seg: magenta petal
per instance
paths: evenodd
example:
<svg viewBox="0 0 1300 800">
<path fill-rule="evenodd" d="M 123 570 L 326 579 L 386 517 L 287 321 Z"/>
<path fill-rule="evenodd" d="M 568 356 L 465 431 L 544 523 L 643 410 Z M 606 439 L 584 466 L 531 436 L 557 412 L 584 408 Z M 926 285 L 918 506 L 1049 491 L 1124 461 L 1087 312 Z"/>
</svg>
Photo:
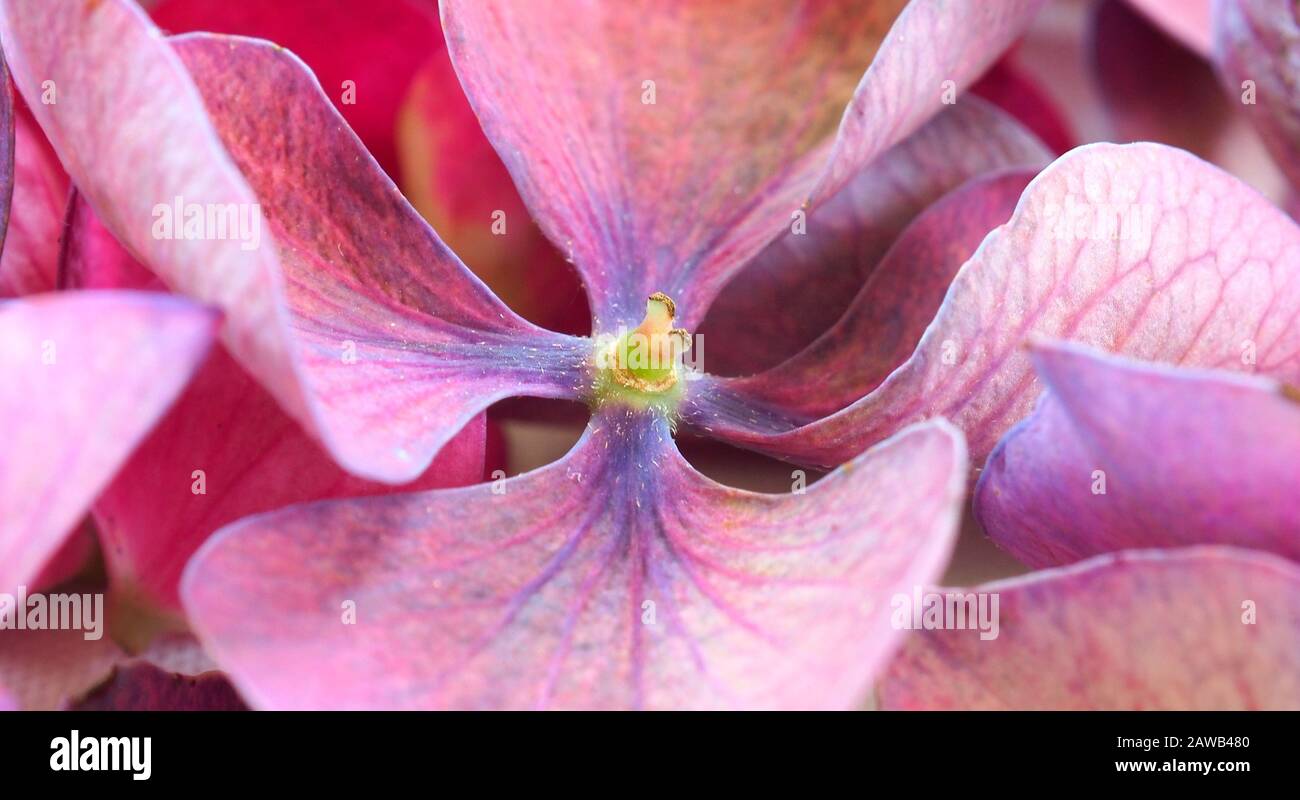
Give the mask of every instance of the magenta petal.
<svg viewBox="0 0 1300 800">
<path fill-rule="evenodd" d="M 1266 550 L 1300 560 L 1300 501 L 1294 492 L 1300 483 L 1300 404 L 1293 392 L 1270 380 L 1224 373 L 1179 369 L 1107 357 L 1077 346 L 1053 345 L 1034 349 L 1034 362 L 1049 390 L 1034 413 L 1004 437 L 990 457 L 975 496 L 975 510 L 989 535 L 1001 546 L 1031 566 L 1059 565 L 1110 550 L 1202 544 L 1226 544 Z"/>
<path fill-rule="evenodd" d="M 1300 328 L 1293 324 L 1300 311 L 1300 228 L 1248 186 L 1188 153 L 1156 144 L 1094 144 L 1064 155 L 1029 184 L 1010 222 L 992 231 L 959 273 L 913 354 L 874 391 L 839 413 L 802 427 L 791 426 L 789 414 L 756 415 L 740 409 L 724 382 L 710 381 L 687 401 L 698 406 L 691 421 L 719 437 L 805 463 L 834 466 L 906 424 L 934 416 L 948 417 L 967 435 L 973 460 L 979 464 L 1006 430 L 1029 412 L 1039 391 L 1024 344 L 1032 338 L 1062 338 L 1147 360 L 1250 371 L 1289 381 L 1300 379 Z"/>
<path fill-rule="evenodd" d="M 78 292 L 37 296 L 0 305 L 0 417 L 8 421 L 6 434 L 0 441 L 0 573 L 0 592 L 33 580 L 138 443 L 177 396 L 211 344 L 217 322 L 216 314 L 177 298 L 122 292 Z"/>
<path fill-rule="evenodd" d="M 1300 73 L 1295 62 L 1295 53 L 1300 44 L 1300 22 L 1293 4 L 1271 0 L 1236 0 L 1217 3 L 1214 10 L 1214 57 L 1231 103 L 1250 119 L 1268 146 L 1278 165 L 1294 186 L 1300 186 L 1300 94 L 1297 90 L 1297 77 Z"/>
<path fill-rule="evenodd" d="M 80 101 L 33 106 L 62 161 L 106 227 L 174 290 L 211 302 L 227 312 L 223 341 L 233 356 L 352 473 L 395 484 L 422 474 L 437 451 L 488 404 L 514 394 L 571 397 L 589 355 L 586 343 L 535 329 L 511 313 L 441 243 L 364 150 L 299 60 L 268 43 L 195 34 L 173 40 L 175 52 L 131 2 L 104 0 L 90 8 L 23 0 L 4 0 L 1 31 L 18 86 L 31 97 L 45 78 L 78 90 Z M 250 219 L 245 238 L 155 238 L 158 210 L 179 197 L 185 203 L 233 205 Z M 156 159 L 156 142 L 166 141 L 169 158 Z"/>
<path fill-rule="evenodd" d="M 336 107 L 389 175 L 397 178 L 397 157 L 394 132 L 398 111 L 414 76 L 435 48 L 443 47 L 434 4 L 425 0 L 280 0 L 269 2 L 231 2 L 227 0 L 165 0 L 150 10 L 154 21 L 172 34 L 193 31 L 243 35 L 269 40 L 290 49 L 307 63 Z"/>
<path fill-rule="evenodd" d="M 677 298 L 684 326 L 694 328 L 726 279 L 788 227 L 793 211 L 831 196 L 862 168 L 942 108 L 945 80 L 957 91 L 975 79 L 1015 37 L 1042 3 L 1037 0 L 953 4 L 926 0 L 861 3 L 822 1 L 798 5 L 758 0 L 739 9 L 733 4 L 626 2 L 596 6 L 586 2 L 510 3 L 499 0 L 451 0 L 441 6 L 449 51 L 475 110 L 543 229 L 574 261 L 588 285 L 598 330 L 638 321 L 645 296 L 656 289 Z"/>
<path fill-rule="evenodd" d="M 705 367 L 711 374 L 730 375 L 749 374 L 774 366 L 799 352 L 839 320 L 900 232 L 937 199 L 978 176 L 1016 167 L 1042 169 L 1053 157 L 1043 144 L 1013 118 L 977 97 L 967 96 L 877 159 L 824 205 L 805 217 L 806 231 L 785 233 L 745 266 L 719 294 L 698 333 L 708 345 Z"/>
<path fill-rule="evenodd" d="M 760 495 L 723 487 L 700 476 L 676 452 L 666 422 L 610 409 L 597 415 L 580 443 L 563 460 L 505 483 L 389 497 L 319 503 L 255 517 L 224 529 L 195 556 L 183 579 L 181 596 L 201 642 L 254 706 L 264 708 L 532 708 L 848 707 L 858 699 L 898 637 L 888 623 L 887 598 L 940 574 L 953 543 L 966 476 L 962 439 L 941 421 L 910 429 L 799 494 Z"/>
<path fill-rule="evenodd" d="M 987 592 L 998 597 L 999 629 L 996 639 L 981 640 L 979 630 L 916 630 L 911 633 L 880 684 L 881 706 L 890 709 L 1087 709 L 1119 710 L 1300 709 L 1300 567 L 1274 556 L 1234 548 L 1202 547 L 1172 550 L 1132 551 L 1096 557 L 1080 564 L 966 590 L 938 591 Z"/>
</svg>

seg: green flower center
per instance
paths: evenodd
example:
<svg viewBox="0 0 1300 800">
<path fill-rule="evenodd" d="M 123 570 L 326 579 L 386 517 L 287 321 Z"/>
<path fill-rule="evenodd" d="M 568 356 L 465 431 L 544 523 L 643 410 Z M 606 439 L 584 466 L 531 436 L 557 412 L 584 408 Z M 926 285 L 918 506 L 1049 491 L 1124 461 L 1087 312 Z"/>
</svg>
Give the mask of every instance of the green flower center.
<svg viewBox="0 0 1300 800">
<path fill-rule="evenodd" d="M 599 406 L 614 401 L 640 408 L 652 407 L 671 414 L 682 394 L 681 375 L 681 357 L 691 346 L 690 334 L 683 329 L 672 327 L 676 309 L 674 301 L 661 291 L 648 297 L 645 317 L 637 328 L 609 341 L 598 340 L 596 359 L 595 401 Z"/>
</svg>

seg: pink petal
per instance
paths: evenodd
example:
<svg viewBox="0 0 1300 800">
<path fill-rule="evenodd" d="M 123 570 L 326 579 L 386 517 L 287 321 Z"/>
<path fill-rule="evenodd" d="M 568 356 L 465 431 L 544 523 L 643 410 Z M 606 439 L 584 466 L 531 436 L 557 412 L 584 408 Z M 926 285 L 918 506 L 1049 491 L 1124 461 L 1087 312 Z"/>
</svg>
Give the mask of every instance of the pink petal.
<svg viewBox="0 0 1300 800">
<path fill-rule="evenodd" d="M 1297 71 L 1294 54 L 1300 45 L 1300 21 L 1292 4 L 1265 0 L 1238 0 L 1216 4 L 1214 11 L 1214 58 L 1224 85 L 1233 106 L 1250 119 L 1268 146 L 1278 165 L 1295 186 L 1300 186 L 1300 93 L 1297 89 Z M 1244 102 L 1248 92 L 1253 96 L 1253 102 Z"/>
<path fill-rule="evenodd" d="M 774 407 L 808 420 L 830 415 L 871 391 L 908 357 L 940 305 L 955 275 L 991 230 L 1009 219 L 1023 190 L 1037 172 L 1032 170 L 1014 170 L 970 181 L 930 207 L 905 229 L 853 300 L 843 318 L 801 353 L 776 367 L 752 377 L 726 382 L 727 391 L 743 395 L 751 406 Z"/>
<path fill-rule="evenodd" d="M 997 593 L 1000 619 L 997 639 L 982 640 L 978 630 L 913 630 L 889 668 L 880 688 L 881 706 L 890 709 L 1093 709 L 1116 710 L 1300 709 L 1300 571 L 1294 563 L 1272 556 L 1233 548 L 1203 547 L 1174 550 L 1132 551 L 1094 558 L 1076 565 L 962 591 Z"/>
<path fill-rule="evenodd" d="M 1012 118 L 979 98 L 965 97 L 867 167 L 831 200 L 805 217 L 806 233 L 787 233 L 765 249 L 730 282 L 711 307 L 699 333 L 708 348 L 704 366 L 712 375 L 748 374 L 775 365 L 801 351 L 840 318 L 900 232 L 934 201 L 976 176 L 1012 167 L 1042 168 L 1052 156 L 1032 134 Z"/>
<path fill-rule="evenodd" d="M 179 393 L 210 347 L 217 321 L 215 314 L 176 298 L 121 292 L 79 292 L 37 296 L 0 305 L 0 417 L 8 421 L 6 436 L 0 440 L 0 506 L 5 512 L 0 524 L 0 592 L 33 580 L 120 466 Z"/>
<path fill-rule="evenodd" d="M 186 571 L 181 595 L 199 638 L 253 706 L 264 708 L 551 708 L 846 707 L 855 702 L 897 639 L 882 603 L 892 593 L 939 575 L 952 547 L 966 475 L 962 439 L 941 421 L 909 430 L 796 495 L 760 495 L 723 487 L 700 476 L 677 453 L 665 421 L 612 408 L 597 415 L 580 443 L 561 461 L 506 482 L 499 494 L 489 485 L 364 500 L 319 503 L 257 517 L 228 527 L 201 549 Z M 345 622 L 351 601 L 356 624 Z"/>
<path fill-rule="evenodd" d="M 989 535 L 1001 546 L 1032 567 L 1057 565 L 1116 549 L 1204 544 L 1227 544 L 1266 550 L 1300 560 L 1300 503 L 1295 492 L 1300 483 L 1300 404 L 1292 391 L 1263 378 L 1159 366 L 1107 357 L 1077 346 L 1053 345 L 1034 349 L 1036 370 L 1050 389 L 1033 414 L 1004 437 L 990 457 L 977 491 L 974 508 Z"/>
<path fill-rule="evenodd" d="M 156 612 L 180 613 L 177 588 L 182 568 L 199 545 L 216 529 L 241 517 L 307 500 L 388 493 L 397 488 L 353 478 L 338 468 L 320 448 L 221 347 L 214 350 L 179 399 L 100 496 L 94 507 L 114 594 Z M 151 287 L 153 278 L 116 243 L 83 202 L 73 199 L 64 266 L 73 286 Z M 483 475 L 484 419 L 481 414 L 443 448 L 423 476 L 403 490 L 456 486 L 476 482 Z"/>
<path fill-rule="evenodd" d="M 397 155 L 394 131 L 398 112 L 413 78 L 432 53 L 444 47 L 433 4 L 408 0 L 278 0 L 271 2 L 230 2 L 226 0 L 165 0 L 152 9 L 151 16 L 160 27 L 172 33 L 195 31 L 242 35 L 270 40 L 294 52 L 311 68 L 334 105 L 388 174 L 397 177 Z M 352 94 L 345 99 L 346 81 L 351 81 Z"/>
<path fill-rule="evenodd" d="M 25 107 L 20 104 L 15 109 L 14 119 L 15 135 L 13 197 L 7 231 L 3 238 L 3 253 L 0 257 L 0 297 L 12 297 L 53 290 L 57 285 L 60 235 L 69 191 L 69 181 L 48 143 Z"/>
<path fill-rule="evenodd" d="M 924 0 L 867 4 L 825 1 L 791 6 L 759 0 L 740 10 L 729 4 L 630 2 L 597 6 L 581 0 L 540 4 L 450 0 L 441 6 L 449 50 L 472 104 L 539 223 L 561 250 L 570 255 L 587 283 L 599 331 L 637 322 L 645 295 L 660 289 L 677 299 L 685 327 L 695 328 L 711 299 L 731 275 L 788 227 L 792 211 L 830 197 L 854 174 L 941 109 L 945 80 L 958 91 L 977 77 L 1017 35 L 1041 4 L 1038 0 L 954 4 Z M 927 57 L 916 58 L 921 41 Z"/>
<path fill-rule="evenodd" d="M 1154 144 L 1115 145 L 1097 144 L 1078 149 L 1058 160 L 1030 184 L 1010 222 L 990 233 L 974 256 L 961 269 L 912 356 L 871 393 L 837 414 L 801 427 L 791 427 L 789 413 L 759 416 L 743 410 L 744 396 L 729 389 L 729 381 L 706 381 L 688 397 L 688 419 L 719 437 L 809 464 L 834 465 L 910 422 L 935 416 L 947 416 L 966 434 L 975 463 L 981 462 L 1006 430 L 1029 412 L 1038 390 L 1024 343 L 1032 337 L 1067 339 L 1151 361 L 1252 371 L 1284 380 L 1300 380 L 1300 328 L 1292 323 L 1300 311 L 1300 229 L 1276 208 L 1238 180 L 1182 151 Z M 1251 364 L 1242 358 L 1248 348 L 1256 353 Z"/>
<path fill-rule="evenodd" d="M 1202 57 L 1208 57 L 1212 48 L 1212 25 L 1211 21 L 1213 0 L 1128 0 L 1129 4 L 1139 11 L 1165 32 Z"/>
<path fill-rule="evenodd" d="M 11 711 L 15 711 L 19 709 L 18 700 L 2 686 L 0 686 L 0 712 Z"/>
<path fill-rule="evenodd" d="M 77 629 L 39 630 L 10 630 L 0 631 L 0 685 L 8 692 L 13 707 L 28 710 L 54 710 L 62 708 L 104 680 L 125 656 L 106 634 L 97 639 L 86 639 L 86 631 Z M 0 711 L 5 701 L 0 697 Z"/>
<path fill-rule="evenodd" d="M 473 277 L 400 196 L 327 101 L 314 79 L 292 55 L 266 43 L 201 35 L 184 36 L 169 46 L 132 2 L 104 0 L 90 8 L 32 0 L 3 0 L 0 30 L 18 86 L 31 97 L 43 79 L 79 93 L 80 101 L 32 107 L 65 166 L 107 228 L 173 289 L 212 303 L 227 312 L 223 341 L 238 361 L 351 472 L 393 484 L 423 474 L 436 452 L 485 407 L 500 398 L 517 394 L 572 396 L 589 355 L 586 343 L 537 330 L 512 314 Z M 155 207 L 180 197 L 187 203 L 233 203 L 265 222 L 258 247 L 243 249 L 251 240 L 154 238 Z M 167 143 L 168 159 L 155 157 L 159 141 Z"/>
</svg>

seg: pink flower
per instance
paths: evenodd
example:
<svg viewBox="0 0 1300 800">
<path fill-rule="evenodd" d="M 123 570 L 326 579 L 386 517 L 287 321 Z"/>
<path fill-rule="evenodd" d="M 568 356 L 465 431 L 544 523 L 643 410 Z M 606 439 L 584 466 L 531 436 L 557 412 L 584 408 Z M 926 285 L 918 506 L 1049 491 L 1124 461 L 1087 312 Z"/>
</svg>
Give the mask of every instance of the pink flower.
<svg viewBox="0 0 1300 800">
<path fill-rule="evenodd" d="M 592 338 L 540 328 L 503 303 L 430 228 L 389 178 L 404 149 L 384 136 L 402 93 L 387 83 L 363 110 L 335 100 L 380 159 L 373 158 L 330 100 L 351 81 L 316 40 L 322 85 L 292 53 L 258 40 L 199 33 L 167 39 L 127 0 L 88 6 L 0 1 L 0 40 L 26 103 L 76 189 L 61 268 L 70 292 L 7 304 L 19 389 L 0 396 L 31 438 L 0 452 L 9 562 L 0 587 L 35 576 L 92 501 L 116 592 L 183 617 L 252 707 L 519 708 L 850 707 L 879 679 L 885 706 L 1293 706 L 1300 704 L 1294 506 L 1277 498 L 1295 456 L 1285 436 L 1293 402 L 1280 385 L 1300 374 L 1300 229 L 1263 197 L 1221 169 L 1165 144 L 1088 144 L 1057 159 L 1014 119 L 971 96 L 952 102 L 1027 28 L 1039 1 L 720 6 L 443 1 L 446 51 L 477 119 L 519 190 L 440 206 L 449 172 L 416 168 L 428 217 L 456 228 L 462 208 L 520 234 L 507 248 L 466 235 L 471 253 L 538 254 L 541 230 L 580 274 L 592 315 Z M 986 461 L 973 507 L 993 539 L 1034 566 L 1076 565 L 993 586 L 1006 615 L 992 641 L 971 630 L 903 631 L 891 603 L 941 579 L 955 541 L 971 469 Z M 580 401 L 592 412 L 581 441 L 561 460 L 512 479 L 447 489 L 478 472 L 482 411 L 513 395 Z M 781 496 L 740 491 L 704 478 L 678 453 L 677 435 L 709 436 L 830 474 Z M 68 340 L 101 349 L 54 373 L 32 359 L 48 318 Z M 401 51 L 397 84 L 446 91 L 450 68 Z M 189 209 L 234 208 L 238 235 L 216 236 Z M 1205 619 L 1193 644 L 1167 630 L 1178 612 Z M 534 291 L 534 314 L 555 325 L 564 304 Z M 668 363 L 628 364 L 639 338 Z M 1181 40 L 1200 46 L 1204 27 L 1182 26 Z M 217 474 L 213 499 L 192 488 Z M 274 29 L 280 18 L 229 23 Z M 157 335 L 170 319 L 192 332 Z M 204 360 L 217 319 L 221 346 Z M 90 318 L 110 333 L 84 336 Z"/>
</svg>

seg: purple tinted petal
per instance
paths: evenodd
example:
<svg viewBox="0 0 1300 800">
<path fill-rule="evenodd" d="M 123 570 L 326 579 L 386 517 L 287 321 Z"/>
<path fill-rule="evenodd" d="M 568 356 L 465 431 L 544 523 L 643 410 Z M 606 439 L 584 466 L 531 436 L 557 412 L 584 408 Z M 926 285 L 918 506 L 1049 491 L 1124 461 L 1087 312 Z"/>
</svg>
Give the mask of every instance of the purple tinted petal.
<svg viewBox="0 0 1300 800">
<path fill-rule="evenodd" d="M 1134 551 L 1101 556 L 1079 564 L 963 591 L 998 596 L 999 626 L 997 639 L 981 640 L 979 630 L 918 630 L 911 632 L 880 685 L 881 706 L 891 709 L 1112 709 L 1125 710 L 1300 709 L 1300 571 L 1294 563 L 1269 555 L 1231 548 L 1207 547 L 1172 550 Z"/>
<path fill-rule="evenodd" d="M 34 579 L 128 456 L 177 396 L 210 347 L 217 322 L 216 314 L 175 297 L 124 292 L 78 292 L 36 296 L 0 304 L 0 418 L 7 422 L 0 447 L 0 593 Z"/>
<path fill-rule="evenodd" d="M 797 495 L 760 495 L 723 487 L 700 476 L 676 452 L 666 422 L 612 408 L 595 416 L 585 436 L 566 458 L 542 469 L 493 486 L 314 504 L 245 520 L 218 533 L 191 562 L 181 586 L 185 605 L 201 641 L 254 706 L 265 708 L 518 708 L 845 707 L 854 703 L 897 638 L 887 619 L 886 598 L 940 573 L 952 547 L 965 479 L 962 440 L 943 422 L 912 428 Z"/>
<path fill-rule="evenodd" d="M 457 0 L 441 6 L 449 49 L 471 102 L 543 230 L 572 258 L 588 284 L 597 331 L 637 322 L 645 295 L 663 290 L 679 301 L 685 327 L 694 328 L 727 278 L 786 229 L 793 211 L 825 199 L 846 184 L 859 170 L 942 108 L 945 80 L 957 91 L 978 76 L 1016 36 L 1041 4 L 1036 0 L 990 3 L 898 2 L 811 2 L 796 6 L 759 0 L 744 5 L 652 2 L 515 4 Z M 917 58 L 916 42 L 926 42 L 926 58 Z"/>
<path fill-rule="evenodd" d="M 1013 118 L 975 96 L 967 96 L 873 162 L 827 203 L 804 217 L 807 229 L 798 234 L 792 229 L 769 246 L 733 278 L 714 303 L 698 333 L 709 346 L 705 369 L 719 375 L 750 374 L 777 364 L 802 350 L 840 318 L 900 232 L 937 199 L 974 177 L 1013 167 L 1043 168 L 1052 158 L 1042 143 Z"/>
<path fill-rule="evenodd" d="M 1077 346 L 1055 345 L 1035 348 L 1034 362 L 1048 389 L 1035 412 L 1000 441 L 982 474 L 975 502 L 976 512 L 991 538 L 1032 567 L 1057 565 L 1116 549 L 1204 544 L 1226 544 L 1262 549 L 1300 560 L 1300 501 L 1294 492 L 1300 483 L 1300 406 L 1294 393 L 1270 380 L 1239 375 L 1179 369 L 1107 357 Z"/>
<path fill-rule="evenodd" d="M 1248 371 L 1292 381 L 1300 379 L 1300 265 L 1300 228 L 1245 184 L 1184 152 L 1155 144 L 1093 145 L 1070 152 L 1038 176 L 1027 188 L 1010 222 L 991 232 L 957 276 L 912 356 L 871 393 L 839 413 L 802 427 L 791 427 L 788 413 L 760 417 L 735 410 L 736 395 L 716 380 L 690 396 L 688 403 L 705 406 L 700 416 L 714 435 L 808 464 L 835 465 L 896 429 L 919 419 L 945 415 L 964 431 L 977 464 L 1008 428 L 1028 413 L 1039 390 L 1024 345 L 1031 338 L 1063 338 L 1146 360 Z"/>
</svg>

